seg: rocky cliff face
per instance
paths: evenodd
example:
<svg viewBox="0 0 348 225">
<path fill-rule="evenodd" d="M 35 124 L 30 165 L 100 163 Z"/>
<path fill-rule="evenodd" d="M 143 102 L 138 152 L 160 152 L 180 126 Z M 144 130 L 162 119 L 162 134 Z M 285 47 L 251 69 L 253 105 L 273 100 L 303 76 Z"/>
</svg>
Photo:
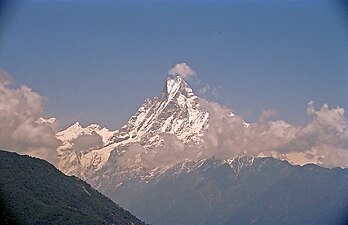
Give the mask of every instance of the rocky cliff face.
<svg viewBox="0 0 348 225">
<path fill-rule="evenodd" d="M 88 181 L 94 180 L 93 184 L 97 186 L 95 174 L 100 170 L 107 171 L 111 170 L 116 173 L 126 170 L 136 174 L 149 168 L 154 169 L 153 166 L 145 166 L 146 162 L 142 159 L 141 155 L 147 154 L 152 156 L 162 149 L 169 147 L 174 148 L 178 145 L 185 147 L 204 148 L 204 142 L 202 138 L 209 125 L 209 112 L 200 105 L 199 100 L 187 83 L 179 76 L 172 76 L 167 78 L 164 89 L 161 95 L 152 99 L 146 99 L 143 104 L 138 110 L 121 129 L 114 131 L 110 131 L 97 125 L 93 124 L 83 129 L 78 122 L 67 129 L 57 133 L 57 137 L 64 143 L 59 149 L 60 162 L 59 167 L 64 173 L 77 175 Z M 77 150 L 76 145 L 77 140 L 85 137 L 90 138 L 94 135 L 98 135 L 102 139 L 98 146 L 86 146 L 85 149 Z M 121 162 L 120 158 L 126 154 L 130 154 L 134 155 L 134 162 Z M 165 163 L 156 170 L 163 170 L 170 166 Z M 200 154 L 199 150 L 195 150 L 195 154 Z"/>
</svg>

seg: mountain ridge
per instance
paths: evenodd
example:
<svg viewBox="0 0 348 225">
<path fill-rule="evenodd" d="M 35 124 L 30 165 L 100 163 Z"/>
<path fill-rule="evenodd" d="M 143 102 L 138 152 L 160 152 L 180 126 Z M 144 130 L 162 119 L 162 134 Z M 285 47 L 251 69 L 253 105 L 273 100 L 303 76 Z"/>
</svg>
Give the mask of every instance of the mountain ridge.
<svg viewBox="0 0 348 225">
<path fill-rule="evenodd" d="M 59 160 L 58 167 L 67 174 L 74 174 L 90 182 L 89 178 L 96 171 L 103 169 L 113 154 L 115 164 L 127 164 L 134 169 L 134 164 L 149 169 L 154 169 L 162 166 L 163 171 L 181 161 L 213 157 L 208 149 L 219 147 L 220 143 L 215 140 L 217 135 L 225 135 L 221 129 L 217 126 L 224 126 L 224 121 L 232 126 L 240 127 L 242 133 L 256 132 L 252 130 L 255 125 L 247 123 L 241 118 L 235 115 L 232 111 L 217 104 L 197 97 L 184 79 L 180 76 L 172 75 L 167 78 L 162 92 L 159 97 L 145 100 L 134 115 L 130 117 L 127 123 L 118 130 L 111 131 L 96 124 L 92 124 L 83 128 L 78 122 L 64 130 L 57 133 L 57 138 L 64 143 L 58 150 Z M 306 157 L 306 155 L 296 155 L 289 159 L 288 155 L 270 152 L 262 153 L 253 156 L 267 157 L 271 156 L 276 158 L 285 159 L 295 164 L 299 157 Z M 274 124 L 275 129 L 290 126 L 286 122 L 280 121 Z M 172 158 L 164 162 L 152 163 L 165 154 Z M 92 145 L 77 147 L 83 141 Z M 324 156 L 317 155 L 312 159 L 319 158 Z M 172 149 L 166 152 L 162 149 Z M 227 158 L 231 156 L 218 156 Z M 220 148 L 227 148 L 221 145 Z M 216 133 L 211 135 L 212 131 Z"/>
<path fill-rule="evenodd" d="M 308 164 L 303 166 L 292 165 L 285 160 L 281 160 L 270 157 L 259 158 L 242 154 L 233 159 L 225 160 L 213 158 L 190 162 L 183 162 L 171 167 L 163 173 L 149 180 L 137 178 L 130 179 L 116 186 L 111 183 L 104 191 L 107 196 L 124 205 L 143 219 L 155 224 L 266 224 L 307 224 L 319 225 L 330 224 L 345 225 L 348 221 L 347 213 L 348 209 L 348 192 L 346 188 L 348 184 L 348 169 L 334 168 L 324 168 L 314 164 Z M 149 207 L 139 207 L 145 205 Z"/>
<path fill-rule="evenodd" d="M 77 123 L 58 133 L 56 137 L 63 142 L 63 146 L 58 150 L 61 159 L 58 166 L 61 170 L 68 174 L 74 174 L 78 173 L 82 178 L 86 178 L 83 174 L 93 166 L 93 170 L 100 170 L 110 157 L 112 151 L 117 152 L 119 156 L 125 153 L 124 149 L 131 144 L 138 143 L 143 147 L 143 152 L 149 152 L 155 148 L 164 146 L 164 138 L 177 139 L 185 146 L 196 146 L 202 143 L 201 137 L 208 126 L 207 122 L 209 117 L 209 113 L 201 109 L 198 98 L 186 82 L 179 76 L 172 76 L 167 79 L 163 92 L 160 97 L 155 97 L 152 99 L 146 99 L 143 104 L 138 110 L 121 129 L 114 131 L 110 131 L 97 125 L 93 124 L 83 128 Z M 71 151 L 74 147 L 74 141 L 80 136 L 92 135 L 94 132 L 102 137 L 103 147 L 95 149 L 87 149 L 83 152 L 78 153 Z M 72 169 L 72 162 L 77 166 Z"/>
</svg>

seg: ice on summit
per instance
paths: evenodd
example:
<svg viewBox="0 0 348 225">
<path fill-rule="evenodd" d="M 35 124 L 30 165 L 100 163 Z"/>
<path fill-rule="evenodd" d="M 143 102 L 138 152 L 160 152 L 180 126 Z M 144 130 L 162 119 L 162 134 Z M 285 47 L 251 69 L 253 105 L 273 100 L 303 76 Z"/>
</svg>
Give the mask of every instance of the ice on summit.
<svg viewBox="0 0 348 225">
<path fill-rule="evenodd" d="M 83 128 L 78 122 L 65 130 L 57 133 L 57 138 L 61 140 L 63 143 L 59 150 L 60 156 L 60 163 L 62 171 L 80 171 L 84 173 L 92 167 L 97 170 L 103 167 L 109 159 L 111 152 L 122 155 L 126 152 L 129 145 L 133 143 L 138 143 L 149 151 L 161 145 L 165 142 L 163 134 L 171 134 L 187 145 L 191 144 L 196 145 L 203 142 L 202 137 L 208 126 L 209 113 L 201 107 L 198 98 L 183 78 L 177 75 L 171 75 L 166 79 L 164 90 L 160 97 L 145 100 L 143 104 L 121 129 L 114 131 L 110 131 L 95 124 Z M 102 137 L 104 147 L 92 150 L 88 150 L 77 153 L 74 150 L 73 141 L 81 135 L 91 135 L 93 131 Z M 63 168 L 68 165 L 67 160 L 74 161 L 74 169 Z"/>
</svg>

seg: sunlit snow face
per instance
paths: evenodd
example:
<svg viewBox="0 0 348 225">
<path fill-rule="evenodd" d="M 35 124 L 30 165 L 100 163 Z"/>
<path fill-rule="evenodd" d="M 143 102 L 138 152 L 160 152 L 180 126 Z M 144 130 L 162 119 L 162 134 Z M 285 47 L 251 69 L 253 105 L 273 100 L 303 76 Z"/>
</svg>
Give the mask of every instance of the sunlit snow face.
<svg viewBox="0 0 348 225">
<path fill-rule="evenodd" d="M 94 156 L 100 155 L 97 163 L 99 169 L 106 163 L 111 152 L 115 147 L 123 145 L 132 145 L 140 142 L 143 150 L 131 147 L 122 156 L 122 162 L 132 162 L 137 158 L 148 166 L 160 166 L 163 161 L 165 165 L 178 163 L 178 159 L 185 160 L 196 160 L 203 157 L 232 158 L 241 153 L 245 153 L 257 156 L 271 156 L 286 159 L 295 164 L 300 164 L 312 162 L 329 165 L 334 161 L 342 166 L 346 165 L 347 151 L 343 149 L 346 131 L 343 112 L 340 108 L 330 109 L 325 104 L 321 110 L 315 111 L 310 102 L 307 110 L 314 116 L 313 121 L 302 127 L 289 124 L 282 120 L 271 121 L 268 117 L 274 115 L 274 111 L 266 111 L 261 115 L 259 120 L 253 123 L 247 123 L 239 116 L 231 112 L 231 110 L 216 103 L 198 98 L 181 76 L 172 76 L 167 79 L 165 90 L 165 98 L 157 98 L 146 100 L 135 115 L 118 131 L 102 134 L 98 130 L 97 132 L 103 139 L 111 141 L 106 147 L 86 153 L 85 161 L 89 159 L 95 160 Z M 177 140 L 184 144 L 177 145 Z M 174 139 L 169 135 L 175 135 Z M 177 154 L 183 154 L 183 158 Z M 329 140 L 324 137 L 331 137 Z M 103 137 L 108 134 L 107 138 Z"/>
</svg>

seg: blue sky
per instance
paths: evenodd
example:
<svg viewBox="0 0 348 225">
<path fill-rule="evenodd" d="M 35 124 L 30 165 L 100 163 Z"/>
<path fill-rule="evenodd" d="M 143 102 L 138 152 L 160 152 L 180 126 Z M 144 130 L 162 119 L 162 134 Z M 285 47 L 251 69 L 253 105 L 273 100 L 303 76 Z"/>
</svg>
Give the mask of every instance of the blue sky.
<svg viewBox="0 0 348 225">
<path fill-rule="evenodd" d="M 189 82 L 197 93 L 199 89 L 208 84 L 213 89 L 217 90 L 218 94 L 206 93 L 199 96 L 224 104 L 249 121 L 254 121 L 264 109 L 276 109 L 279 113 L 278 117 L 296 124 L 305 123 L 308 119 L 306 112 L 307 101 L 313 100 L 317 108 L 327 102 L 330 107 L 339 106 L 348 109 L 348 39 L 347 8 L 334 1 L 154 1 L 21 1 L 16 4 L 2 4 L 0 28 L 0 67 L 9 72 L 15 79 L 18 85 L 24 84 L 46 97 L 45 112 L 47 116 L 56 116 L 64 127 L 79 120 L 84 125 L 95 123 L 114 129 L 120 128 L 142 103 L 144 99 L 159 95 L 162 90 L 168 70 L 177 63 L 187 62 L 198 74 Z"/>
</svg>

